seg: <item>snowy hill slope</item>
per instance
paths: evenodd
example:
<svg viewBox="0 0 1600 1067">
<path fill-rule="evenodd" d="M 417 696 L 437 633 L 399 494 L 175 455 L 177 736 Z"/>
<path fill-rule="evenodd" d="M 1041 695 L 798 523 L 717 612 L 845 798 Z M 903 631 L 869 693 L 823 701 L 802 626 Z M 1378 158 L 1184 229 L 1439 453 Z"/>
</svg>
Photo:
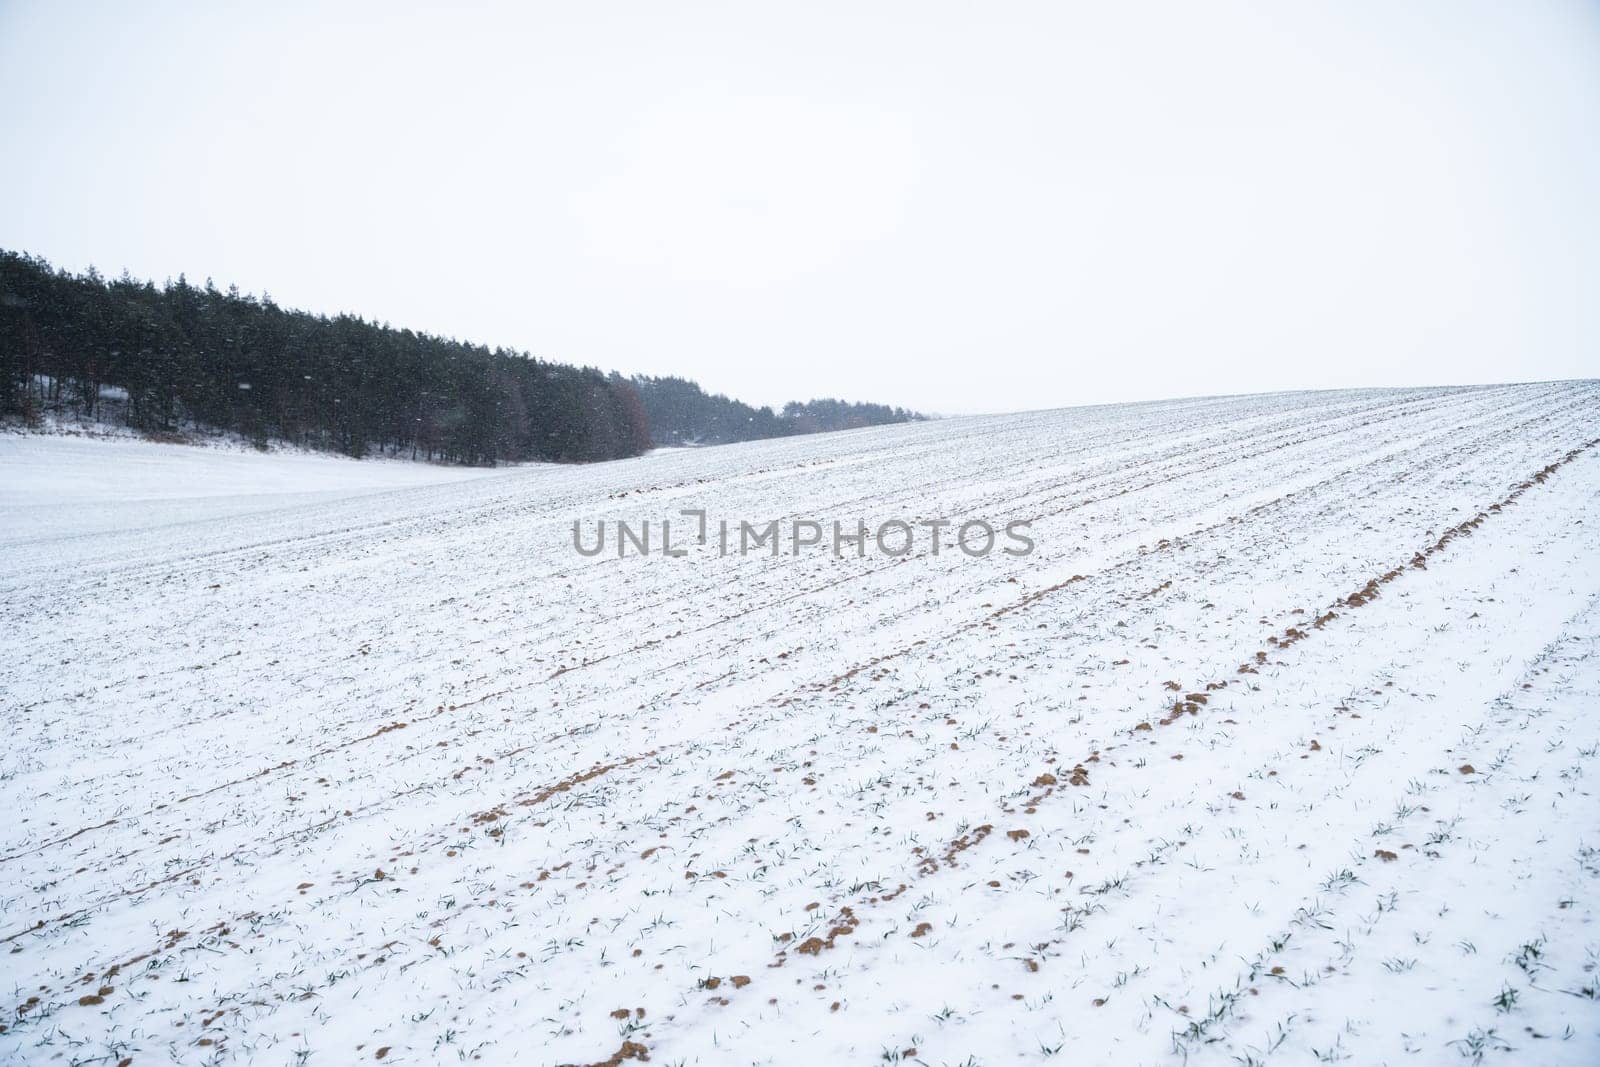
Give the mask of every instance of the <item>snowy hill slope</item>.
<svg viewBox="0 0 1600 1067">
<path fill-rule="evenodd" d="M 491 474 L 490 470 L 381 459 L 359 461 L 327 454 L 285 450 L 267 458 L 256 452 L 128 439 L 113 441 L 85 437 L 0 433 L 0 506 L 5 517 L 0 529 L 0 548 L 36 539 L 55 542 L 72 535 L 180 524 L 306 505 L 391 489 L 459 481 Z"/>
<path fill-rule="evenodd" d="M 141 481 L 127 443 L 71 443 L 49 477 L 10 483 L 0 504 L 0 679 L 8 744 L 0 752 L 0 974 L 0 1062 L 271 1062 L 723 1063 L 1304 1062 L 1310 1054 L 1359 1062 L 1597 1062 L 1600 1048 L 1600 384 L 1225 398 L 965 419 L 649 456 L 596 466 L 513 469 L 419 487 L 354 480 L 246 514 L 165 503 L 172 475 Z M 697 507 L 727 520 L 1027 520 L 1035 552 L 967 557 L 946 529 L 942 551 L 719 555 L 714 536 L 681 558 L 578 554 L 572 522 L 668 520 Z M 60 494 L 91 468 L 126 475 L 85 526 Z"/>
</svg>

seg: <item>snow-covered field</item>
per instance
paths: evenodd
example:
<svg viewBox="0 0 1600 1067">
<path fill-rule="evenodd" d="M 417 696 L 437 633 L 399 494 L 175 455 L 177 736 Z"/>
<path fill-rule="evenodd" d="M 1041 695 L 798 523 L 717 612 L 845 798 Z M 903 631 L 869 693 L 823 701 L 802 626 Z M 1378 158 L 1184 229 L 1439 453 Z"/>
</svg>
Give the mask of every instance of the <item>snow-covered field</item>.
<svg viewBox="0 0 1600 1067">
<path fill-rule="evenodd" d="M 1561 383 L 1501 388 L 1330 393 L 1202 400 L 956 420 L 651 456 L 612 464 L 468 472 L 42 437 L 0 440 L 0 681 L 6 741 L 0 752 L 0 1062 L 927 1063 L 1600 1063 L 1600 384 Z M 908 555 L 731 555 L 682 540 L 680 508 L 734 520 L 1031 519 L 1032 555 L 970 558 L 952 546 Z M 579 556 L 572 521 L 670 519 L 687 558 Z"/>
<path fill-rule="evenodd" d="M 57 540 L 70 535 L 179 524 L 335 500 L 397 488 L 458 481 L 487 473 L 483 470 L 382 459 L 363 461 L 304 452 L 285 452 L 266 458 L 251 451 L 124 439 L 0 433 L 0 550 L 22 540 Z"/>
</svg>

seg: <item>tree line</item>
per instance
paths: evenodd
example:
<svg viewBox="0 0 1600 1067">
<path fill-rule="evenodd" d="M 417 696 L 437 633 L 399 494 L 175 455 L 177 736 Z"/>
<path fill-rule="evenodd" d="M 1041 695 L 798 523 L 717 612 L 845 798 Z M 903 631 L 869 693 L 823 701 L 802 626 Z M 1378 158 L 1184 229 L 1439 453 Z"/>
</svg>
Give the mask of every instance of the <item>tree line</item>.
<svg viewBox="0 0 1600 1067">
<path fill-rule="evenodd" d="M 816 399 L 805 402 L 791 401 L 776 412 L 769 406 L 755 407 L 719 394 L 707 394 L 694 382 L 675 377 L 636 377 L 631 380 L 641 398 L 654 443 L 661 445 L 716 444 L 921 420 L 924 416 L 902 408 L 872 403 L 855 403 L 834 399 Z"/>
<path fill-rule="evenodd" d="M 633 378 L 541 360 L 519 351 L 475 345 L 346 315 L 328 316 L 281 308 L 271 299 L 189 282 L 183 275 L 161 287 L 126 275 L 110 281 L 92 269 L 81 276 L 54 269 L 42 258 L 0 249 L 0 415 L 35 422 L 47 411 L 124 424 L 154 436 L 198 430 L 235 433 L 264 447 L 273 440 L 355 456 L 382 454 L 474 465 L 530 460 L 580 462 L 636 456 L 655 444 L 720 443 L 916 418 L 901 409 L 828 400 L 786 405 L 779 413 L 704 393 L 696 384 L 675 378 Z"/>
</svg>

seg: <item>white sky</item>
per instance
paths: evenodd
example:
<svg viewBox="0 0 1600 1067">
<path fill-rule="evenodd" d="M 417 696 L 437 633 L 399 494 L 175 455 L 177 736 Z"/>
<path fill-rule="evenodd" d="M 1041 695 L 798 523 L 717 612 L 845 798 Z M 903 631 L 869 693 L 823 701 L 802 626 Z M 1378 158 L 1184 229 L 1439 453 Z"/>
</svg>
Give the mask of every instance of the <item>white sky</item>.
<svg viewBox="0 0 1600 1067">
<path fill-rule="evenodd" d="M 756 404 L 829 394 L 953 413 L 1276 388 L 1541 379 L 1600 374 L 1600 2 L 1198 3 L 550 3 L 407 11 L 415 5 L 0 3 L 0 247 L 38 252 L 63 267 L 266 288 L 283 305 L 365 317 L 623 372 L 677 373 Z"/>
</svg>

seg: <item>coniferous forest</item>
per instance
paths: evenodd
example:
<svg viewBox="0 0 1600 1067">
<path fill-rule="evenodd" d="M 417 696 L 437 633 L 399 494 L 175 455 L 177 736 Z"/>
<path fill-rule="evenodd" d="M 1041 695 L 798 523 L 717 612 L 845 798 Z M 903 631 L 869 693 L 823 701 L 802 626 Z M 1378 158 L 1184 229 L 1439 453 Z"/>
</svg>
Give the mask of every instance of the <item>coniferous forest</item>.
<svg viewBox="0 0 1600 1067">
<path fill-rule="evenodd" d="M 654 445 L 713 444 L 920 419 L 904 409 L 831 400 L 789 403 L 778 413 L 705 392 L 686 379 L 623 376 L 536 359 L 523 352 L 479 346 L 343 315 L 329 317 L 281 308 L 269 298 L 192 284 L 182 276 L 159 287 L 147 281 L 58 271 L 36 256 L 0 250 L 0 415 L 34 423 L 46 412 L 120 423 L 157 437 L 199 431 L 235 433 L 263 446 L 276 441 L 355 456 L 382 454 L 475 465 L 532 460 L 582 462 L 635 456 Z"/>
<path fill-rule="evenodd" d="M 788 402 L 778 413 L 765 406 L 757 408 L 718 394 L 707 394 L 694 382 L 674 377 L 636 377 L 630 380 L 640 395 L 655 445 L 712 444 L 921 420 L 925 417 L 902 408 L 870 403 L 854 403 L 833 399 L 816 399 L 806 402 Z"/>
</svg>

